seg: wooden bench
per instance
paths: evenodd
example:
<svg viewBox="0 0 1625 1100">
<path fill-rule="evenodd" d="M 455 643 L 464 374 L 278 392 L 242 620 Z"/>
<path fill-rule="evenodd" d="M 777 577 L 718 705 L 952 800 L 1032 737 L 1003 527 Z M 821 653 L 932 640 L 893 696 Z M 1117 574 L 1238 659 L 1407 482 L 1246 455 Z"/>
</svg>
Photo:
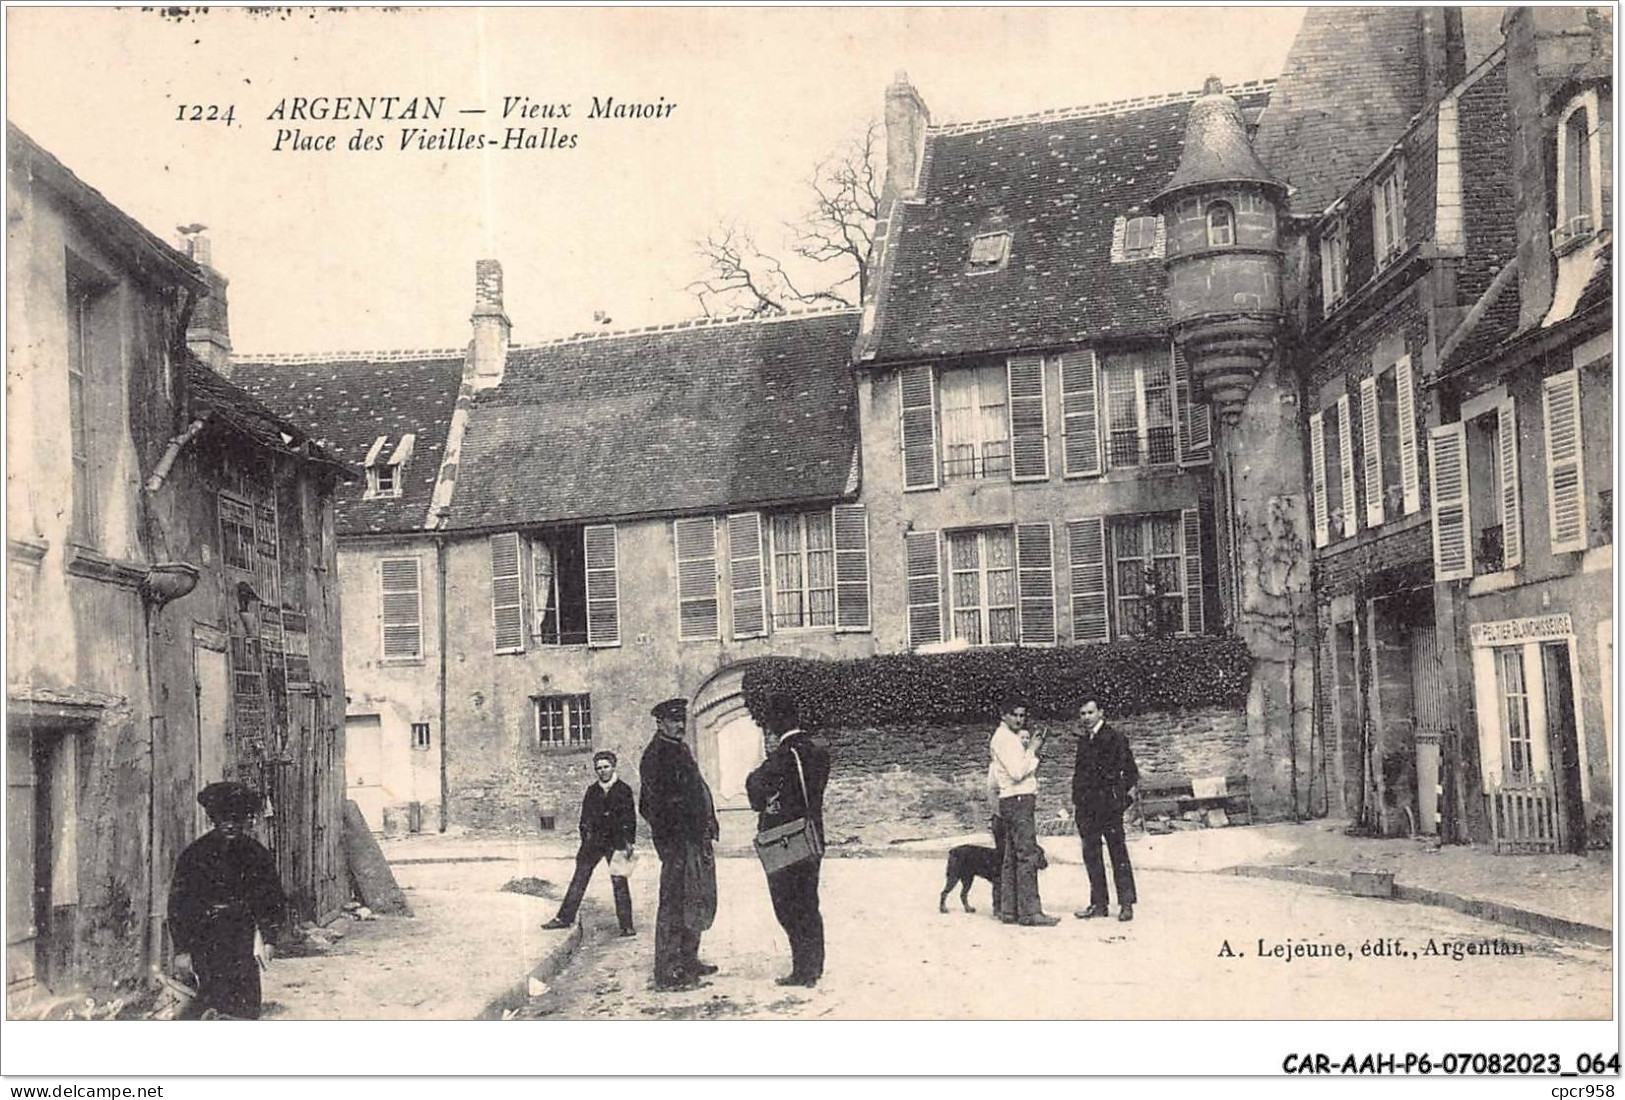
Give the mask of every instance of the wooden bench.
<svg viewBox="0 0 1625 1100">
<path fill-rule="evenodd" d="M 1189 812 L 1224 811 L 1227 824 L 1250 824 L 1251 815 L 1247 776 L 1197 777 L 1167 775 L 1163 776 L 1142 776 L 1138 785 L 1136 808 L 1142 827 L 1151 819 L 1161 817 L 1180 820 Z"/>
</svg>

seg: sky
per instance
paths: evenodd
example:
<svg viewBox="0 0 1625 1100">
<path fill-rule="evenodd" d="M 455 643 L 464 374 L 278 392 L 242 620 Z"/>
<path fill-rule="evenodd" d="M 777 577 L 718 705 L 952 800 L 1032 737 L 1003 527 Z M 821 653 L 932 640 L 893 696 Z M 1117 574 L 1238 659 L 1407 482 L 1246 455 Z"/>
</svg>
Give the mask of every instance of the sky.
<svg viewBox="0 0 1625 1100">
<path fill-rule="evenodd" d="M 1201 8 L 379 9 L 191 12 L 13 7 L 6 11 L 7 118 L 156 234 L 177 243 L 176 226 L 206 224 L 215 266 L 229 279 L 230 324 L 237 354 L 460 347 L 468 340 L 475 260 L 500 259 L 515 342 L 534 342 L 590 328 L 601 311 L 616 329 L 682 320 L 700 314 L 688 285 L 704 270 L 694 244 L 720 223 L 749 227 L 768 245 L 806 208 L 812 167 L 880 117 L 885 87 L 905 70 L 938 123 L 976 120 L 1198 88 L 1210 73 L 1230 82 L 1277 75 L 1302 16 L 1302 8 Z M 439 121 L 271 119 L 278 103 L 337 97 L 445 97 Z M 409 126 L 502 136 L 521 125 L 552 149 L 400 149 L 400 140 Z M 663 119 L 589 119 L 593 99 L 674 105 Z M 501 119 L 505 96 L 570 105 L 570 118 Z M 275 147 L 281 129 L 335 140 L 333 151 Z M 232 123 L 190 119 L 190 105 L 234 107 Z M 356 132 L 383 140 L 384 149 L 349 150 Z"/>
</svg>

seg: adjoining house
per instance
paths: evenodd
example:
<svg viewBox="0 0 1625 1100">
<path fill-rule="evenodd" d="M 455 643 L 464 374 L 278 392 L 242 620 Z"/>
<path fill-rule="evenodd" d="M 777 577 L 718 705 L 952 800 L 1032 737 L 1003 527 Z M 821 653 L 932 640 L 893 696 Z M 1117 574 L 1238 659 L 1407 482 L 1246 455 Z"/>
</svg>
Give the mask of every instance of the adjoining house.
<svg viewBox="0 0 1625 1100">
<path fill-rule="evenodd" d="M 187 345 L 188 324 L 211 288 L 200 264 L 160 241 L 16 128 L 8 126 L 7 383 L 8 387 L 7 846 L 7 1002 L 13 1009 L 53 996 L 136 987 L 168 954 L 163 917 L 170 872 L 182 848 L 208 827 L 194 796 L 208 782 L 232 777 L 266 795 L 262 830 L 299 917 L 335 913 L 349 892 L 340 858 L 343 675 L 331 511 L 335 485 L 352 475 L 299 428 L 214 372 Z"/>
</svg>

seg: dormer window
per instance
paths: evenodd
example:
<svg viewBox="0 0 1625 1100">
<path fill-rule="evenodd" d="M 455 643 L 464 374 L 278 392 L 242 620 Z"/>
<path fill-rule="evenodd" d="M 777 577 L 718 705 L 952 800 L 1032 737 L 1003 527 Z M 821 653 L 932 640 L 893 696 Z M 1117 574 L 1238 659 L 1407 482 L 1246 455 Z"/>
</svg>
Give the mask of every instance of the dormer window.
<svg viewBox="0 0 1625 1100">
<path fill-rule="evenodd" d="M 1347 262 L 1347 230 L 1345 220 L 1338 218 L 1323 230 L 1320 243 L 1323 312 L 1329 314 L 1343 298 L 1346 292 Z"/>
<path fill-rule="evenodd" d="M 394 449 L 386 459 L 384 455 L 389 436 L 379 436 L 370 449 L 364 462 L 367 478 L 366 499 L 397 498 L 402 495 L 404 466 L 410 461 L 415 442 L 415 433 L 408 433 L 401 437 Z"/>
<path fill-rule="evenodd" d="M 1373 192 L 1373 218 L 1375 255 L 1378 268 L 1384 266 L 1405 249 L 1405 162 L 1399 159 L 1379 178 Z"/>
<path fill-rule="evenodd" d="M 1590 238 L 1596 229 L 1596 213 L 1599 208 L 1600 168 L 1597 145 L 1599 138 L 1595 121 L 1597 117 L 1597 97 L 1595 91 L 1585 93 L 1573 100 L 1561 117 L 1557 131 L 1556 161 L 1558 170 L 1556 223 L 1552 236 L 1553 250 L 1561 253 L 1576 243 Z"/>
<path fill-rule="evenodd" d="M 972 240 L 969 261 L 969 266 L 972 272 L 994 270 L 1004 267 L 1008 259 L 1011 241 L 1011 233 L 1006 231 L 977 234 Z"/>
<path fill-rule="evenodd" d="M 1162 218 L 1146 215 L 1138 215 L 1133 217 L 1119 216 L 1116 220 L 1114 226 L 1111 262 L 1117 263 L 1162 258 L 1165 251 L 1165 236 Z"/>
<path fill-rule="evenodd" d="M 1207 229 L 1208 243 L 1210 247 L 1228 247 L 1235 244 L 1235 228 L 1234 211 L 1228 203 L 1216 202 L 1207 209 Z"/>
</svg>

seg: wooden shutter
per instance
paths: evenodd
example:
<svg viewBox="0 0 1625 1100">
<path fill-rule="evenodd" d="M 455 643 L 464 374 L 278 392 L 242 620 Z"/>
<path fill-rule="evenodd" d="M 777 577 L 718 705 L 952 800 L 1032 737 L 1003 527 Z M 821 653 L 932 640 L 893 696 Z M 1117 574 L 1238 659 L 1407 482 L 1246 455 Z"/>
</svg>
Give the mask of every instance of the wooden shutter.
<svg viewBox="0 0 1625 1100">
<path fill-rule="evenodd" d="M 718 592 L 716 552 L 716 526 L 713 517 L 702 517 L 674 521 L 674 536 L 678 578 L 680 621 L 679 637 L 683 640 L 703 640 L 719 638 Z"/>
<path fill-rule="evenodd" d="M 935 418 L 935 387 L 932 367 L 927 364 L 901 368 L 899 375 L 904 485 L 905 490 L 936 488 L 937 484 L 937 448 Z"/>
<path fill-rule="evenodd" d="M 1016 538 L 1020 626 L 1020 639 L 1023 644 L 1052 644 L 1056 641 L 1054 586 L 1054 568 L 1051 526 L 1047 521 L 1016 525 Z"/>
<path fill-rule="evenodd" d="M 1073 629 L 1075 642 L 1102 642 L 1110 640 L 1107 614 L 1108 590 L 1103 517 L 1090 517 L 1068 523 L 1069 560 L 1071 576 Z"/>
<path fill-rule="evenodd" d="M 1309 441 L 1312 476 L 1314 547 L 1325 547 L 1329 542 L 1329 507 L 1326 462 L 1324 412 L 1317 412 L 1309 418 Z"/>
<path fill-rule="evenodd" d="M 1099 476 L 1102 472 L 1101 435 L 1098 399 L 1099 385 L 1098 361 L 1092 349 L 1068 353 L 1060 359 L 1063 411 L 1063 434 L 1064 476 Z"/>
<path fill-rule="evenodd" d="M 909 646 L 913 648 L 942 641 L 940 558 L 939 534 L 934 531 L 915 531 L 906 534 L 907 582 L 907 599 L 909 618 Z"/>
<path fill-rule="evenodd" d="M 1579 373 L 1572 369 L 1544 379 L 1543 386 L 1548 508 L 1552 552 L 1557 553 L 1586 549 L 1587 541 L 1581 425 Z"/>
<path fill-rule="evenodd" d="M 753 512 L 727 516 L 729 552 L 732 636 L 735 640 L 763 636 L 767 633 L 765 602 L 761 515 Z"/>
<path fill-rule="evenodd" d="M 1465 424 L 1458 422 L 1433 429 L 1429 439 L 1430 492 L 1433 524 L 1433 545 L 1436 580 L 1456 580 L 1472 576 L 1472 560 Z"/>
<path fill-rule="evenodd" d="M 1039 356 L 1013 356 L 1007 360 L 1008 396 L 1008 410 L 1012 459 L 1012 481 L 1045 480 L 1049 477 L 1044 376 L 1044 359 Z"/>
<path fill-rule="evenodd" d="M 1380 430 L 1381 424 L 1376 378 L 1372 376 L 1360 380 L 1360 393 L 1366 522 L 1369 527 L 1379 527 L 1384 521 L 1384 489 L 1383 485 Z"/>
<path fill-rule="evenodd" d="M 836 619 L 838 631 L 869 631 L 870 625 L 869 559 L 866 506 L 860 504 L 834 505 L 832 512 L 832 525 L 835 560 L 836 595 Z"/>
<path fill-rule="evenodd" d="M 1404 515 L 1412 515 L 1420 509 L 1420 487 L 1419 450 L 1416 429 L 1415 386 L 1414 373 L 1410 356 L 1405 354 L 1395 365 L 1396 394 L 1397 398 L 1398 440 Z"/>
<path fill-rule="evenodd" d="M 1186 508 L 1181 511 L 1182 527 L 1182 547 L 1185 593 L 1185 631 L 1190 634 L 1200 634 L 1204 632 L 1203 588 L 1201 554 L 1201 528 L 1199 511 L 1195 508 Z"/>
<path fill-rule="evenodd" d="M 1509 398 L 1498 405 L 1498 452 L 1496 459 L 1499 465 L 1500 503 L 1503 538 L 1503 568 L 1510 569 L 1522 563 L 1521 500 L 1515 406 L 1513 399 Z"/>
<path fill-rule="evenodd" d="M 620 645 L 618 606 L 618 540 L 616 527 L 612 524 L 586 526 L 583 531 L 588 645 L 592 647 L 612 647 Z"/>
<path fill-rule="evenodd" d="M 511 532 L 490 536 L 491 583 L 494 645 L 496 653 L 515 653 L 524 651 L 523 587 L 518 533 Z"/>
<path fill-rule="evenodd" d="M 1340 476 L 1342 491 L 1343 537 L 1352 537 L 1359 531 L 1359 521 L 1354 458 L 1351 399 L 1350 395 L 1344 394 L 1337 400 L 1340 456 Z"/>
<path fill-rule="evenodd" d="M 417 558 L 383 559 L 380 564 L 382 643 L 381 655 L 385 658 L 417 658 L 422 656 L 420 565 Z"/>
<path fill-rule="evenodd" d="M 1181 466 L 1208 465 L 1212 460 L 1212 445 L 1211 409 L 1208 403 L 1192 401 L 1192 388 L 1188 362 L 1176 343 L 1172 350 L 1174 369 L 1174 405 L 1178 428 L 1176 435 L 1178 461 Z"/>
</svg>

